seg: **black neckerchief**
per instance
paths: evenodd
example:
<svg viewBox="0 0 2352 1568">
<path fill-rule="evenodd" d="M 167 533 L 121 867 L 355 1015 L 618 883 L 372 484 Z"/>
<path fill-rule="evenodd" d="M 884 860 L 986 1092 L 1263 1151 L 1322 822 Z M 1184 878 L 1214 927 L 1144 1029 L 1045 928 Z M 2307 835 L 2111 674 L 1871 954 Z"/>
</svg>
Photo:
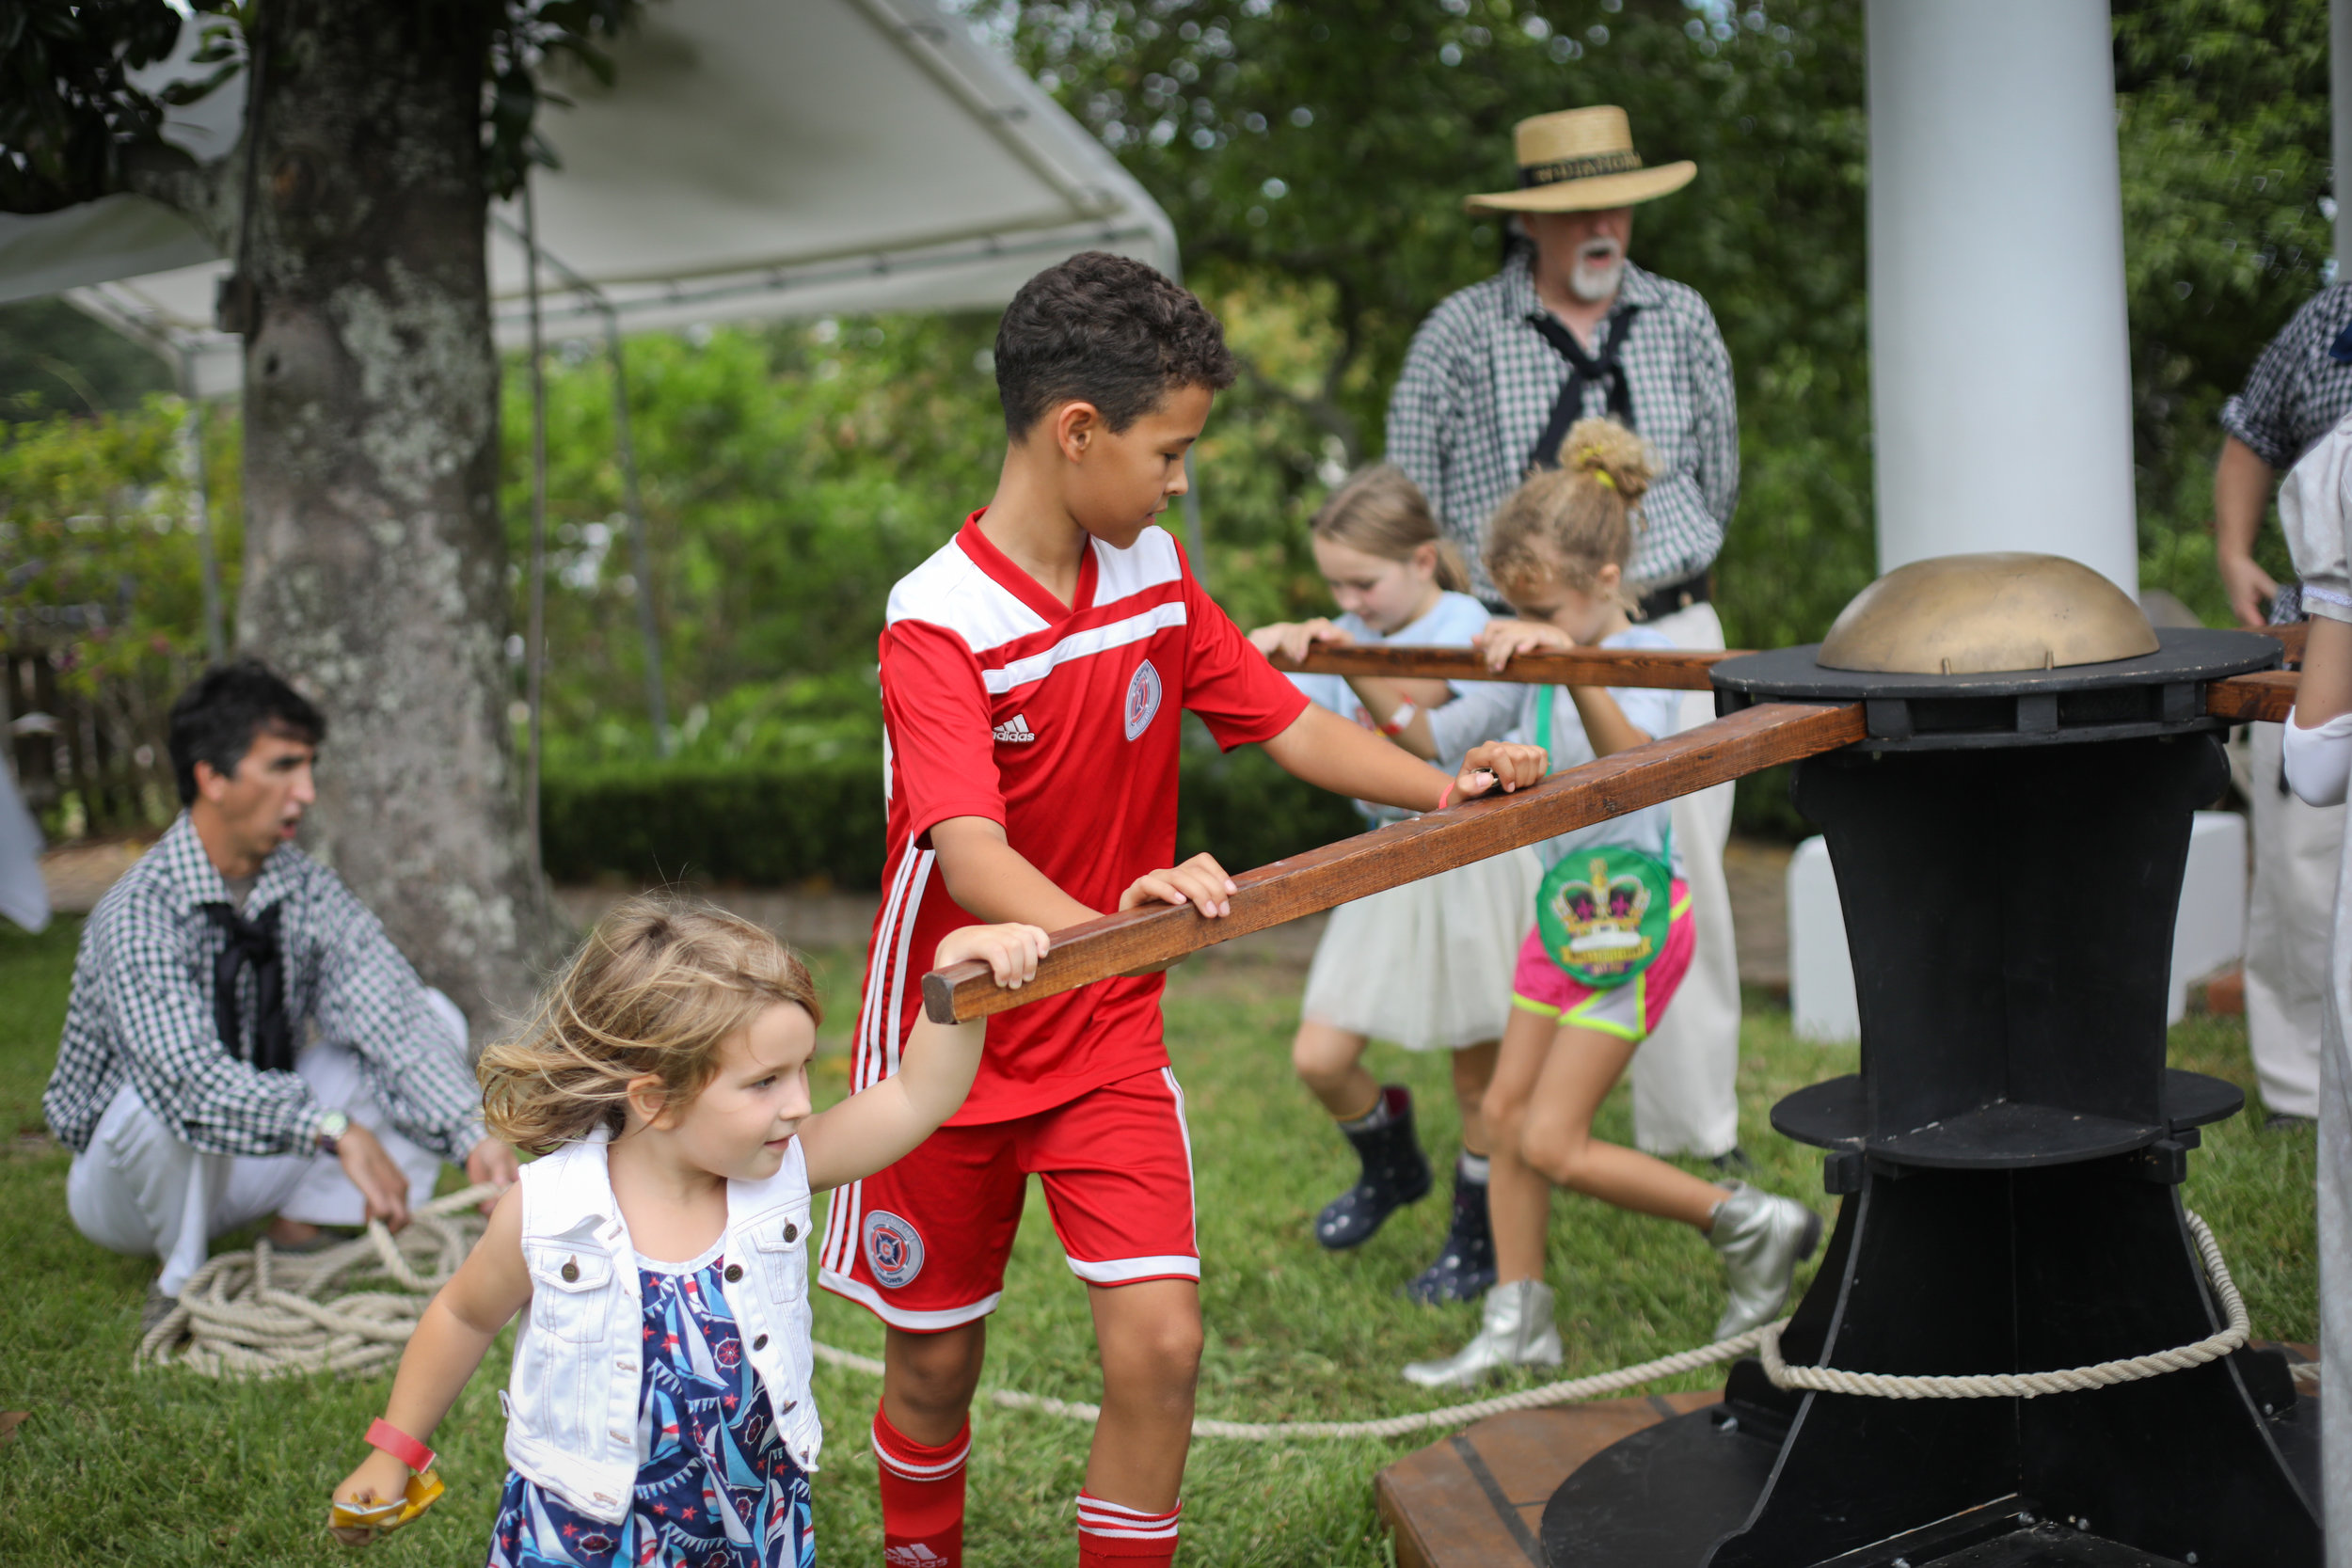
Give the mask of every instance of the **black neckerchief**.
<svg viewBox="0 0 2352 1568">
<path fill-rule="evenodd" d="M 1569 374 L 1526 462 L 1529 471 L 1558 467 L 1559 445 L 1582 410 L 1585 388 L 1597 384 L 1605 387 L 1607 413 L 1629 429 L 1636 428 L 1629 384 L 1618 352 L 1641 306 L 1627 304 L 1605 324 L 1596 354 L 1588 355 L 1574 334 L 1547 310 L 1540 308 L 1525 319 L 1569 365 Z"/>
<path fill-rule="evenodd" d="M 229 902 L 208 902 L 199 907 L 225 933 L 226 943 L 215 958 L 214 1007 L 216 1030 L 230 1053 L 267 1072 L 292 1070 L 294 1064 L 294 1032 L 286 1006 L 284 962 L 278 932 L 283 905 L 274 905 L 248 921 Z M 251 1056 L 246 1058 L 238 996 L 239 974 L 249 965 L 256 975 L 259 1015 L 255 1022 Z"/>
</svg>

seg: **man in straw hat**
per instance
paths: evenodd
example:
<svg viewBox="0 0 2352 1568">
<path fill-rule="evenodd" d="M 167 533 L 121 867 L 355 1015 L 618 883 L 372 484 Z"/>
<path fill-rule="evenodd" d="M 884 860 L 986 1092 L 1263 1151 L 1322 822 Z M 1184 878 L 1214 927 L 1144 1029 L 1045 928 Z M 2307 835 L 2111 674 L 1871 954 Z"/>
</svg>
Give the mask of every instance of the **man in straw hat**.
<svg viewBox="0 0 2352 1568">
<path fill-rule="evenodd" d="M 1710 311 L 1696 291 L 1645 271 L 1628 259 L 1633 207 L 1683 188 L 1697 172 L 1690 161 L 1645 166 L 1622 108 L 1603 106 L 1537 116 L 1516 126 L 1518 189 L 1467 198 L 1469 212 L 1501 214 L 1531 244 L 1515 245 L 1499 274 L 1445 298 L 1418 329 L 1387 414 L 1387 457 L 1422 486 L 1440 523 L 1472 563 L 1473 591 L 1501 610 L 1478 549 L 1484 523 L 1532 468 L 1554 464 L 1560 439 L 1577 419 L 1606 414 L 1629 426 L 1655 450 L 1658 476 L 1642 503 L 1645 521 L 1629 576 L 1645 621 L 1685 648 L 1723 648 L 1723 629 L 1710 600 L 1710 574 L 1738 495 L 1737 415 L 1729 356 Z M 1635 1059 L 1636 1140 L 1645 1150 L 1738 1159 L 1736 1080 L 1740 1000 L 1729 900 L 1720 861 L 1729 828 L 1733 786 L 1724 784 L 1676 803 L 1673 828 L 1688 871 L 1697 915 L 1698 954 L 1675 1008 Z M 1688 695 L 1680 716 L 1684 728 L 1714 717 L 1708 693 Z M 1467 1158 L 1457 1180 L 1473 1179 L 1485 1161 Z"/>
</svg>

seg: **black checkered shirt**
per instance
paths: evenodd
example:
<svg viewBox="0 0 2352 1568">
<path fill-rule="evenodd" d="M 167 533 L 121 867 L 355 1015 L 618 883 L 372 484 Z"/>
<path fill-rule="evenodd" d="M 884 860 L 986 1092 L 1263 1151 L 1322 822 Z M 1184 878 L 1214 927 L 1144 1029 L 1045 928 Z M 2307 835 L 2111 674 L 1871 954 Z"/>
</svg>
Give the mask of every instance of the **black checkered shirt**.
<svg viewBox="0 0 2352 1568">
<path fill-rule="evenodd" d="M 2218 419 L 2223 427 L 2278 472 L 2290 468 L 2308 448 L 2352 412 L 2352 367 L 2330 359 L 2328 350 L 2352 319 L 2352 281 L 2325 287 L 2302 307 L 2264 350 L 2241 391 L 2226 402 Z M 2282 584 L 2270 610 L 2273 623 L 2296 621 L 2302 616 L 2298 585 Z"/>
<path fill-rule="evenodd" d="M 298 1073 L 256 1069 L 219 1039 L 214 1011 L 215 963 L 227 937 L 199 906 L 232 899 L 185 813 L 167 832 L 102 898 L 83 932 L 57 1062 L 43 1097 L 43 1113 L 57 1140 L 77 1151 L 87 1148 L 105 1109 L 127 1080 L 151 1113 L 197 1150 L 230 1155 L 274 1155 L 304 1149 L 326 1111 Z M 361 1058 L 363 1075 L 392 1126 L 420 1145 L 460 1164 L 483 1136 L 480 1093 L 427 1002 L 422 983 L 371 913 L 330 871 L 288 844 L 270 853 L 246 904 L 246 919 L 279 905 L 287 1013 L 298 1035 L 350 1045 Z M 240 1023 L 249 1037 L 258 1017 L 258 983 L 249 966 L 240 974 Z"/>
<path fill-rule="evenodd" d="M 1497 596 L 1479 555 L 1485 523 L 1525 477 L 1529 457 L 1569 375 L 1569 365 L 1527 321 L 1538 306 L 1529 257 L 1521 253 L 1494 277 L 1447 297 L 1418 328 L 1388 410 L 1386 456 L 1422 487 L 1446 532 L 1470 558 L 1474 592 L 1490 601 Z M 1737 499 L 1739 468 L 1736 397 L 1727 350 L 1707 304 L 1695 291 L 1629 263 L 1602 330 L 1627 305 L 1641 307 L 1620 347 L 1637 431 L 1654 450 L 1660 471 L 1642 505 L 1645 520 L 1628 576 L 1636 586 L 1674 583 L 1708 569 L 1719 552 Z M 1584 415 L 1607 413 L 1605 388 L 1590 384 L 1584 393 Z"/>
</svg>

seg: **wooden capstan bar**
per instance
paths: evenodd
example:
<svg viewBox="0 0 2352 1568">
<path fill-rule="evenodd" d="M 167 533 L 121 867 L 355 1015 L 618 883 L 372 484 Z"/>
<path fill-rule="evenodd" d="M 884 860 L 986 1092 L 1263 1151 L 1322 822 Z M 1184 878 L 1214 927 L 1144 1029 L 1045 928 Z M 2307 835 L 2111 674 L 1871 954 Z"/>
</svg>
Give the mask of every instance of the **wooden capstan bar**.
<svg viewBox="0 0 2352 1568">
<path fill-rule="evenodd" d="M 939 1022 L 961 1022 L 1142 968 L 1655 803 L 1860 742 L 1867 732 L 1861 704 L 1765 703 L 1633 750 L 1554 775 L 1528 790 L 1465 802 L 1447 811 L 1386 827 L 1236 876 L 1230 914 L 1211 921 L 1187 907 L 1163 906 L 1106 915 L 1056 933 L 1037 977 L 1017 990 L 996 987 L 983 964 L 968 963 L 930 973 L 923 979 L 927 1014 Z M 1303 673 L 1708 690 L 1712 667 L 1744 653 L 1592 649 L 1518 657 L 1498 674 L 1469 649 L 1385 646 L 1324 648 L 1303 662 L 1276 661 L 1279 668 Z M 2272 670 L 2203 683 L 2203 713 L 2231 721 L 2282 721 L 2294 702 L 2295 673 Z"/>
</svg>

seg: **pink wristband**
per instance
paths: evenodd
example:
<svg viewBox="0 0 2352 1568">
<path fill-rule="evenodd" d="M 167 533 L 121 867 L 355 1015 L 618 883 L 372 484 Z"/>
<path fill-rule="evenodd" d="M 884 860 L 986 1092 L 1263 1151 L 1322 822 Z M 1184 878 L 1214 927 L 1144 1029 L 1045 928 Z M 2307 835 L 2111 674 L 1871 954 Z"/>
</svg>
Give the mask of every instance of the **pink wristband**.
<svg viewBox="0 0 2352 1568">
<path fill-rule="evenodd" d="M 1450 778 L 1441 793 L 1440 800 L 1436 810 L 1441 812 L 1447 809 L 1455 782 Z"/>
<path fill-rule="evenodd" d="M 434 1465 L 437 1456 L 433 1450 L 379 1417 L 372 1422 L 364 1439 L 369 1445 L 401 1461 L 414 1472 L 422 1473 Z"/>
</svg>

